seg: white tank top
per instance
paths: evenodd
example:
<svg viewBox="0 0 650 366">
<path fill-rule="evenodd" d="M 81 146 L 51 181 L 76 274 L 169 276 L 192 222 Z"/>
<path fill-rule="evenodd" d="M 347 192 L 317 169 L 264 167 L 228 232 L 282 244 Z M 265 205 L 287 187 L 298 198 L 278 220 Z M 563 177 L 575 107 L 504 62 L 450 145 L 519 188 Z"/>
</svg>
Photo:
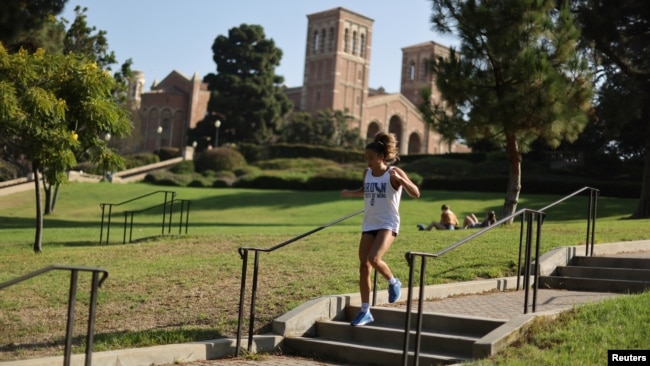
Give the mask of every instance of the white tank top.
<svg viewBox="0 0 650 366">
<path fill-rule="evenodd" d="M 400 223 L 399 208 L 402 189 L 401 185 L 396 191 L 391 184 L 389 171 L 393 167 L 389 167 L 383 175 L 378 177 L 374 177 L 370 168 L 366 171 L 364 182 L 364 196 L 365 212 L 362 227 L 362 231 L 369 231 L 383 229 L 389 229 L 395 233 L 399 232 Z"/>
</svg>

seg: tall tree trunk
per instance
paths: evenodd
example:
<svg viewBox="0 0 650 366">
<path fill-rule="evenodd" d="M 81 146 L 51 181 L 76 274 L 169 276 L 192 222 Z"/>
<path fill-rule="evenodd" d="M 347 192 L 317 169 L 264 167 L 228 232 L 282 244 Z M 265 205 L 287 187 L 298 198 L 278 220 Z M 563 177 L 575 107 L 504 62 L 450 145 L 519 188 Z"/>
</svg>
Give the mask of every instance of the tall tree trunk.
<svg viewBox="0 0 650 366">
<path fill-rule="evenodd" d="M 44 210 L 44 215 L 47 215 L 51 213 L 52 188 L 52 185 L 47 182 L 45 177 L 43 177 L 43 187 L 45 195 Z"/>
<path fill-rule="evenodd" d="M 515 134 L 511 133 L 507 133 L 506 136 L 507 145 L 506 147 L 509 160 L 509 177 L 506 195 L 502 213 L 503 218 L 512 214 L 516 211 L 521 187 L 521 156 Z M 509 223 L 513 223 L 511 219 Z"/>
<path fill-rule="evenodd" d="M 639 202 L 635 212 L 632 216 L 632 218 L 638 219 L 650 217 L 650 125 L 646 127 L 646 155 L 641 185 L 641 193 Z"/>
<path fill-rule="evenodd" d="M 60 185 L 60 183 L 56 183 L 51 200 L 51 203 L 50 212 L 54 212 L 57 201 Z"/>
<path fill-rule="evenodd" d="M 39 163 L 33 162 L 33 169 L 35 189 L 36 203 L 36 222 L 35 239 L 33 248 L 34 252 L 38 253 L 42 252 L 42 240 L 43 220 L 42 201 L 40 186 L 40 180 L 38 164 Z"/>
</svg>

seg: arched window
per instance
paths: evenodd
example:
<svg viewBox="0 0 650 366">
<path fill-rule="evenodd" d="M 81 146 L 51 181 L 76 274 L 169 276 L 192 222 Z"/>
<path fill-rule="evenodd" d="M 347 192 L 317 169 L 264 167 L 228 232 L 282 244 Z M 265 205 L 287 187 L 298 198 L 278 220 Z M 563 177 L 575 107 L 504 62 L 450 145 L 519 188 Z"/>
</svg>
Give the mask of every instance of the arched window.
<svg viewBox="0 0 650 366">
<path fill-rule="evenodd" d="M 355 30 L 352 35 L 352 48 L 351 53 L 354 55 L 358 54 L 357 53 L 357 33 Z"/>
<path fill-rule="evenodd" d="M 317 29 L 315 32 L 314 30 L 313 41 L 313 51 L 315 54 L 318 50 L 319 46 L 319 34 Z"/>
<path fill-rule="evenodd" d="M 344 31 L 344 45 L 343 50 L 344 52 L 348 52 L 349 50 L 349 30 L 346 28 Z"/>
<path fill-rule="evenodd" d="M 424 59 L 422 62 L 422 70 L 421 75 L 422 81 L 427 81 L 430 71 L 430 60 L 428 59 Z"/>
<path fill-rule="evenodd" d="M 415 75 L 416 69 L 415 62 L 412 61 L 410 65 L 409 72 L 409 78 L 411 81 L 415 80 Z"/>
<path fill-rule="evenodd" d="M 328 35 L 328 52 L 330 52 L 333 50 L 334 38 L 334 28 L 332 27 L 330 27 Z"/>
<path fill-rule="evenodd" d="M 361 34 L 360 37 L 360 56 L 363 58 L 367 57 L 366 56 L 366 45 L 365 34 Z"/>
<path fill-rule="evenodd" d="M 321 39 L 319 47 L 321 52 L 325 52 L 325 43 L 327 39 L 327 33 L 325 29 L 322 29 L 321 32 Z"/>
</svg>

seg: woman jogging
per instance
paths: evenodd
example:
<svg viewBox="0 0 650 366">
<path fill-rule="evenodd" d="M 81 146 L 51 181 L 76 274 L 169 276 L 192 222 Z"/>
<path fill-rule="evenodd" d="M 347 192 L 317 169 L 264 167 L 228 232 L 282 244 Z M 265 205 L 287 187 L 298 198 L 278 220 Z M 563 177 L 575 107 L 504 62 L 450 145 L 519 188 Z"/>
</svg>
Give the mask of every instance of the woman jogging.
<svg viewBox="0 0 650 366">
<path fill-rule="evenodd" d="M 397 142 L 395 136 L 391 133 L 380 132 L 375 137 L 365 148 L 365 159 L 369 167 L 364 170 L 363 187 L 356 190 L 345 190 L 341 191 L 341 197 L 364 197 L 365 210 L 358 253 L 360 264 L 360 272 L 359 284 L 361 299 L 361 311 L 351 323 L 352 326 L 361 326 L 374 321 L 369 309 L 369 303 L 371 284 L 371 268 L 375 268 L 389 283 L 388 293 L 390 303 L 397 301 L 401 294 L 401 282 L 394 277 L 388 265 L 382 259 L 383 255 L 388 251 L 399 231 L 400 223 L 399 209 L 402 187 L 410 197 L 419 198 L 420 194 L 419 189 L 408 177 L 402 169 L 391 165 L 397 160 Z"/>
</svg>

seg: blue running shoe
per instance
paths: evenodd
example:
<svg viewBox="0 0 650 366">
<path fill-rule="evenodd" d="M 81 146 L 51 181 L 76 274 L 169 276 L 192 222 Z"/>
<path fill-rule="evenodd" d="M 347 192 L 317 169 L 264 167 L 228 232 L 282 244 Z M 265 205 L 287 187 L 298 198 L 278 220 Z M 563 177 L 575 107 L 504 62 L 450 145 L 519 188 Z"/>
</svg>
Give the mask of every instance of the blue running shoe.
<svg viewBox="0 0 650 366">
<path fill-rule="evenodd" d="M 374 320 L 373 316 L 371 315 L 370 311 L 365 311 L 367 312 L 359 312 L 355 318 L 350 324 L 353 326 L 362 326 L 373 322 Z"/>
<path fill-rule="evenodd" d="M 423 224 L 418 224 L 417 227 L 419 231 L 421 231 L 425 230 L 425 225 Z"/>
<path fill-rule="evenodd" d="M 389 296 L 389 303 L 393 303 L 397 301 L 400 297 L 401 293 L 401 282 L 398 280 L 396 280 L 395 284 L 389 284 L 388 292 Z"/>
</svg>

